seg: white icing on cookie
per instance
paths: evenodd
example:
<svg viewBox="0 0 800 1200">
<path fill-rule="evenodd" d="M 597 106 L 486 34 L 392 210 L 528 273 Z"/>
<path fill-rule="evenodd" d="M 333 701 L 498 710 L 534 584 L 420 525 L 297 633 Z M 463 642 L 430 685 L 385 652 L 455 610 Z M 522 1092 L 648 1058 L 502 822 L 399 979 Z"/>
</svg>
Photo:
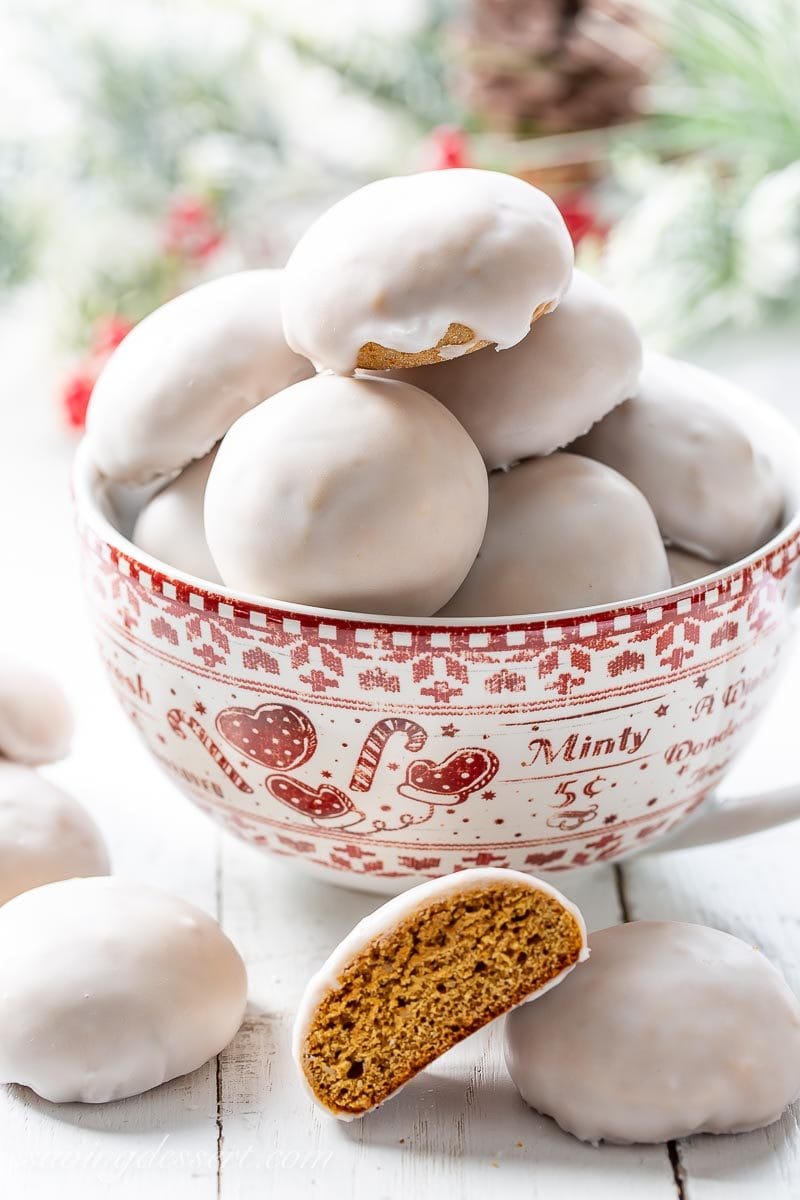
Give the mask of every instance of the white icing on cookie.
<svg viewBox="0 0 800 1200">
<path fill-rule="evenodd" d="M 648 351 L 636 397 L 619 406 L 571 448 L 616 468 L 642 490 L 654 511 L 665 540 L 711 561 L 734 562 L 762 546 L 775 530 L 782 514 L 783 498 L 776 476 L 763 455 L 755 448 L 733 410 L 732 398 L 742 394 L 731 384 L 698 367 Z"/>
<path fill-rule="evenodd" d="M 55 761 L 67 755 L 73 732 L 73 716 L 66 697 L 58 684 L 47 674 L 4 653 L 0 658 L 0 757 L 29 765 L 37 765 Z"/>
<path fill-rule="evenodd" d="M 453 322 L 471 329 L 477 341 L 489 341 L 505 349 L 525 338 L 537 307 L 558 301 L 569 283 L 574 255 L 567 229 L 554 203 L 541 191 L 515 177 L 491 171 L 454 169 L 383 179 L 352 193 L 321 216 L 303 236 L 287 262 L 282 299 L 286 337 L 290 346 L 319 365 L 345 375 L 356 367 L 360 348 L 369 342 L 411 354 L 434 348 Z M 468 351 L 469 345 L 447 348 L 447 357 Z"/>
<path fill-rule="evenodd" d="M 582 938 L 583 948 L 577 961 L 549 981 L 535 993 L 537 997 L 555 987 L 580 963 L 588 957 L 586 926 L 580 910 L 552 885 L 530 875 L 504 868 L 473 868 L 447 875 L 413 887 L 388 901 L 361 920 L 339 944 L 308 982 L 299 1003 L 292 1034 L 292 1054 L 305 1090 L 317 1105 L 318 1100 L 305 1078 L 302 1064 L 303 1046 L 317 1008 L 328 992 L 340 986 L 340 977 L 357 955 L 421 908 L 450 895 L 457 895 L 501 883 L 520 884 L 557 900 L 575 919 Z M 336 1112 L 335 1116 L 344 1121 L 356 1119 L 352 1114 Z"/>
<path fill-rule="evenodd" d="M 29 767 L 0 761 L 0 906 L 26 890 L 49 883 L 78 876 L 105 875 L 109 869 L 108 854 L 100 832 L 85 810 L 74 799 Z"/>
<path fill-rule="evenodd" d="M 725 933 L 697 925 L 666 922 L 636 922 L 591 934 L 589 962 L 564 982 L 558 993 L 525 1005 L 508 1016 L 505 1027 L 507 1067 L 523 1099 L 535 1109 L 553 1117 L 563 1129 L 586 1141 L 661 1142 L 702 1132 L 731 1133 L 756 1129 L 775 1121 L 800 1092 L 800 1005 L 778 971 L 757 949 Z"/>
<path fill-rule="evenodd" d="M 116 878 L 72 879 L 27 892 L 0 908 L 0 1080 L 27 1085 L 44 1098 L 56 1102 L 104 1102 L 137 1094 L 197 1068 L 220 1051 L 237 1032 L 245 1009 L 247 982 L 244 962 L 212 917 L 184 901 L 154 888 Z"/>
<path fill-rule="evenodd" d="M 207 545 L 203 520 L 203 508 L 206 483 L 217 451 L 213 451 L 203 458 L 192 463 L 175 479 L 158 492 L 143 507 L 135 523 L 132 539 L 138 547 L 164 563 L 206 581 L 217 583 L 221 581 Z"/>
<path fill-rule="evenodd" d="M 133 328 L 110 358 L 95 385 L 87 415 L 87 436 L 94 461 L 108 477 L 122 482 L 141 483 L 174 472 L 208 452 L 239 416 L 277 391 L 313 373 L 310 362 L 291 353 L 283 337 L 280 308 L 281 270 L 252 270 L 225 276 L 194 288 L 161 306 Z"/>
<path fill-rule="evenodd" d="M 472 564 L 485 528 L 488 488 L 485 468 L 477 450 L 457 420 L 433 398 L 418 389 L 390 380 L 339 377 L 327 374 L 293 386 L 239 420 L 221 443 L 206 489 L 205 525 L 209 548 L 227 585 L 273 599 L 354 611 L 419 616 L 430 615 L 454 593 Z"/>
<path fill-rule="evenodd" d="M 581 435 L 619 403 L 635 393 L 642 363 L 641 342 L 631 321 L 604 286 L 575 269 L 570 286 L 555 312 L 536 321 L 527 336 L 513 348 L 499 353 L 490 348 L 450 363 L 429 365 L 391 373 L 430 392 L 449 408 L 472 436 L 490 469 L 506 466 L 526 457 L 547 455 Z"/>
<path fill-rule="evenodd" d="M 475 563 L 458 592 L 441 610 L 440 616 L 497 616 L 545 613 L 631 599 L 669 588 L 670 578 L 666 555 L 654 516 L 642 494 L 618 473 L 574 454 L 558 452 L 546 458 L 534 459 L 490 476 L 489 516 L 484 540 Z"/>
<path fill-rule="evenodd" d="M 703 578 L 714 573 L 720 569 L 722 564 L 710 562 L 691 553 L 675 547 L 667 546 L 667 555 L 673 587 L 683 585 Z"/>
</svg>

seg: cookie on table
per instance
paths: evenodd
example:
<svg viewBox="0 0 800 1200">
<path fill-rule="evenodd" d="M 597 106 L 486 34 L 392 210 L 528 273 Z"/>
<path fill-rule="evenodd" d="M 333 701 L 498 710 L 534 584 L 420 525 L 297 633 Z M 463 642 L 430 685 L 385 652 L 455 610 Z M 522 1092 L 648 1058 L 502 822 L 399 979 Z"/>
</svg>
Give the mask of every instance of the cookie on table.
<svg viewBox="0 0 800 1200">
<path fill-rule="evenodd" d="M 344 1120 L 360 1117 L 384 1101 L 448 1049 L 513 1006 L 558 984 L 586 955 L 586 931 L 580 912 L 560 893 L 542 881 L 509 869 L 470 869 L 420 885 L 395 898 L 361 921 L 336 949 L 306 987 L 295 1022 L 292 1048 L 296 1063 L 316 1103 Z"/>
<path fill-rule="evenodd" d="M 666 546 L 667 556 L 673 586 L 679 586 L 702 579 L 720 570 L 724 564 L 711 562 L 687 551 L 682 550 L 678 547 Z"/>
<path fill-rule="evenodd" d="M 76 800 L 29 767 L 0 760 L 0 905 L 33 888 L 68 878 L 104 875 L 109 871 L 108 855 L 101 833 L 86 811 Z"/>
<path fill-rule="evenodd" d="M 193 460 L 206 455 L 237 418 L 278 391 L 314 373 L 310 363 L 290 350 L 283 336 L 280 307 L 281 271 L 263 269 L 234 273 L 197 286 L 156 309 L 130 331 L 111 356 L 96 382 L 87 414 L 87 437 L 93 461 L 108 478 L 125 483 L 142 483 L 177 472 Z"/>
<path fill-rule="evenodd" d="M 611 466 L 632 481 L 647 497 L 666 541 L 710 561 L 733 563 L 762 546 L 776 530 L 785 504 L 781 489 L 771 465 L 757 448 L 732 410 L 731 399 L 742 393 L 735 386 L 699 367 L 648 351 L 636 395 L 611 412 L 569 449 Z"/>
<path fill-rule="evenodd" d="M 667 922 L 635 922 L 591 934 L 589 962 L 564 982 L 557 992 L 510 1013 L 505 1026 L 506 1062 L 521 1096 L 531 1107 L 554 1118 L 562 1128 L 585 1141 L 626 1143 L 668 1141 L 703 1132 L 722 1134 L 748 1131 L 773 1123 L 800 1092 L 800 1003 L 777 970 L 756 948 L 724 932 L 697 925 Z"/>
<path fill-rule="evenodd" d="M 642 493 L 623 476 L 601 464 L 568 452 L 557 452 L 545 458 L 533 459 L 490 475 L 488 521 L 481 549 L 463 584 L 438 615 L 450 617 L 484 617 L 538 614 L 627 600 L 657 592 L 670 586 L 670 574 L 665 551 L 654 515 Z"/>
<path fill-rule="evenodd" d="M 46 673 L 10 655 L 0 653 L 0 758 L 32 766 L 53 762 L 64 757 L 68 752 L 74 728 L 73 716 L 67 698 L 59 685 Z"/>
<path fill-rule="evenodd" d="M 632 322 L 607 289 L 576 268 L 569 287 L 555 311 L 534 324 L 525 339 L 499 354 L 491 348 L 451 362 L 394 373 L 437 397 L 459 419 L 475 441 L 489 469 L 501 468 L 528 457 L 547 455 L 573 441 L 624 400 L 635 394 L 642 364 L 641 342 Z"/>
<path fill-rule="evenodd" d="M 417 388 L 392 380 L 319 375 L 280 393 L 238 421 L 222 441 L 205 490 L 205 532 L 213 559 L 226 585 L 274 599 L 357 612 L 429 617 L 456 591 L 474 561 L 485 528 L 488 499 L 487 473 L 476 447 L 457 420 L 437 400 Z"/>
<path fill-rule="evenodd" d="M 67 880 L 28 891 L 0 908 L 0 1081 L 26 1085 L 48 1101 L 100 1103 L 135 1095 L 196 1069 L 223 1049 L 239 1029 L 246 1003 L 247 979 L 243 960 L 214 919 L 184 900 L 143 884 L 111 877 Z"/>
<path fill-rule="evenodd" d="M 205 581 L 217 583 L 222 582 L 209 550 L 205 534 L 203 512 L 206 484 L 216 453 L 214 449 L 210 454 L 190 464 L 173 480 L 155 494 L 139 512 L 131 538 L 137 546 L 160 561 Z"/>
<path fill-rule="evenodd" d="M 297 244 L 285 268 L 282 302 L 287 343 L 318 366 L 345 375 L 357 367 L 372 369 L 413 366 L 444 361 L 493 343 L 503 350 L 521 341 L 536 318 L 556 307 L 570 281 L 575 251 L 563 220 L 551 198 L 517 177 L 485 170 L 455 169 L 394 177 L 373 182 L 341 200 L 314 222 Z"/>
</svg>

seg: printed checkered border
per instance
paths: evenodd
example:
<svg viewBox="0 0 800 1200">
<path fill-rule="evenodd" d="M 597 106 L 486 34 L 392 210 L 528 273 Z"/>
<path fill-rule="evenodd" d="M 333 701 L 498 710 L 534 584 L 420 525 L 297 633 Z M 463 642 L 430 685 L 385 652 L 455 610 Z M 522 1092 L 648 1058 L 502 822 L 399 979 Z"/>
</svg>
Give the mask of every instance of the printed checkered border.
<svg viewBox="0 0 800 1200">
<path fill-rule="evenodd" d="M 238 621 L 257 629 L 276 623 L 289 635 L 312 633 L 320 640 L 335 644 L 341 633 L 366 646 L 387 642 L 396 647 L 413 646 L 418 650 L 452 648 L 482 650 L 522 649 L 535 639 L 556 645 L 565 642 L 571 644 L 601 636 L 610 627 L 616 633 L 636 631 L 661 622 L 667 614 L 688 615 L 699 609 L 707 611 L 748 593 L 768 576 L 780 583 L 800 557 L 800 528 L 787 532 L 784 541 L 761 557 L 716 581 L 712 587 L 686 588 L 672 596 L 667 603 L 651 601 L 619 606 L 593 614 L 588 618 L 577 616 L 556 621 L 539 620 L 450 628 L 434 625 L 358 621 L 298 612 L 291 616 L 284 610 L 232 599 L 151 569 L 101 537 L 87 524 L 78 530 L 89 552 L 150 592 L 194 609 L 218 614 L 222 618 Z"/>
</svg>

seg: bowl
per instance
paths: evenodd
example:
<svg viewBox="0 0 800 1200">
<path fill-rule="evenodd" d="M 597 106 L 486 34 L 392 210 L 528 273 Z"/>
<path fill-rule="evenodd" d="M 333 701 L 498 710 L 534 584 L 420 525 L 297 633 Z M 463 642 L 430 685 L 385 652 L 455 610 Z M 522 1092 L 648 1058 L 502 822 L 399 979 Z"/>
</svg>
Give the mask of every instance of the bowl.
<svg viewBox="0 0 800 1200">
<path fill-rule="evenodd" d="M 85 588 L 99 650 L 118 698 L 154 757 L 181 791 L 217 822 L 254 846 L 335 884 L 388 893 L 449 872 L 487 864 L 547 875 L 615 861 L 659 842 L 682 824 L 714 790 L 751 734 L 775 684 L 791 630 L 800 539 L 800 436 L 767 406 L 742 399 L 740 416 L 773 462 L 786 490 L 786 524 L 768 544 L 745 560 L 696 582 L 633 601 L 553 614 L 497 619 L 404 619 L 340 612 L 275 602 L 203 582 L 144 555 L 126 537 L 139 498 L 102 478 L 84 445 L 75 459 L 74 491 Z"/>
</svg>

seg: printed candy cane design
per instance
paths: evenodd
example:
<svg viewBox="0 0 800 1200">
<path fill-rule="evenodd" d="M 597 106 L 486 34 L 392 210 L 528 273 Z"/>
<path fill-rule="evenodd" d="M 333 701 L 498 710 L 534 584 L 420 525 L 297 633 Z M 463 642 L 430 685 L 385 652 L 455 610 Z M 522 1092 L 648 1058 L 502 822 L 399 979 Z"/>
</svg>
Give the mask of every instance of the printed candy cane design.
<svg viewBox="0 0 800 1200">
<path fill-rule="evenodd" d="M 352 775 L 350 786 L 354 791 L 365 792 L 370 791 L 383 751 L 394 733 L 401 732 L 406 735 L 405 748 L 411 752 L 419 752 L 424 746 L 427 740 L 427 735 L 424 729 L 412 719 L 398 718 L 384 718 L 375 724 L 365 739 Z"/>
<path fill-rule="evenodd" d="M 182 726 L 186 725 L 194 734 L 226 776 L 242 793 L 253 794 L 253 789 L 236 771 L 200 723 L 192 716 L 187 716 L 178 708 L 170 710 L 167 714 L 167 719 L 171 728 L 182 740 L 186 740 L 186 734 Z"/>
</svg>

